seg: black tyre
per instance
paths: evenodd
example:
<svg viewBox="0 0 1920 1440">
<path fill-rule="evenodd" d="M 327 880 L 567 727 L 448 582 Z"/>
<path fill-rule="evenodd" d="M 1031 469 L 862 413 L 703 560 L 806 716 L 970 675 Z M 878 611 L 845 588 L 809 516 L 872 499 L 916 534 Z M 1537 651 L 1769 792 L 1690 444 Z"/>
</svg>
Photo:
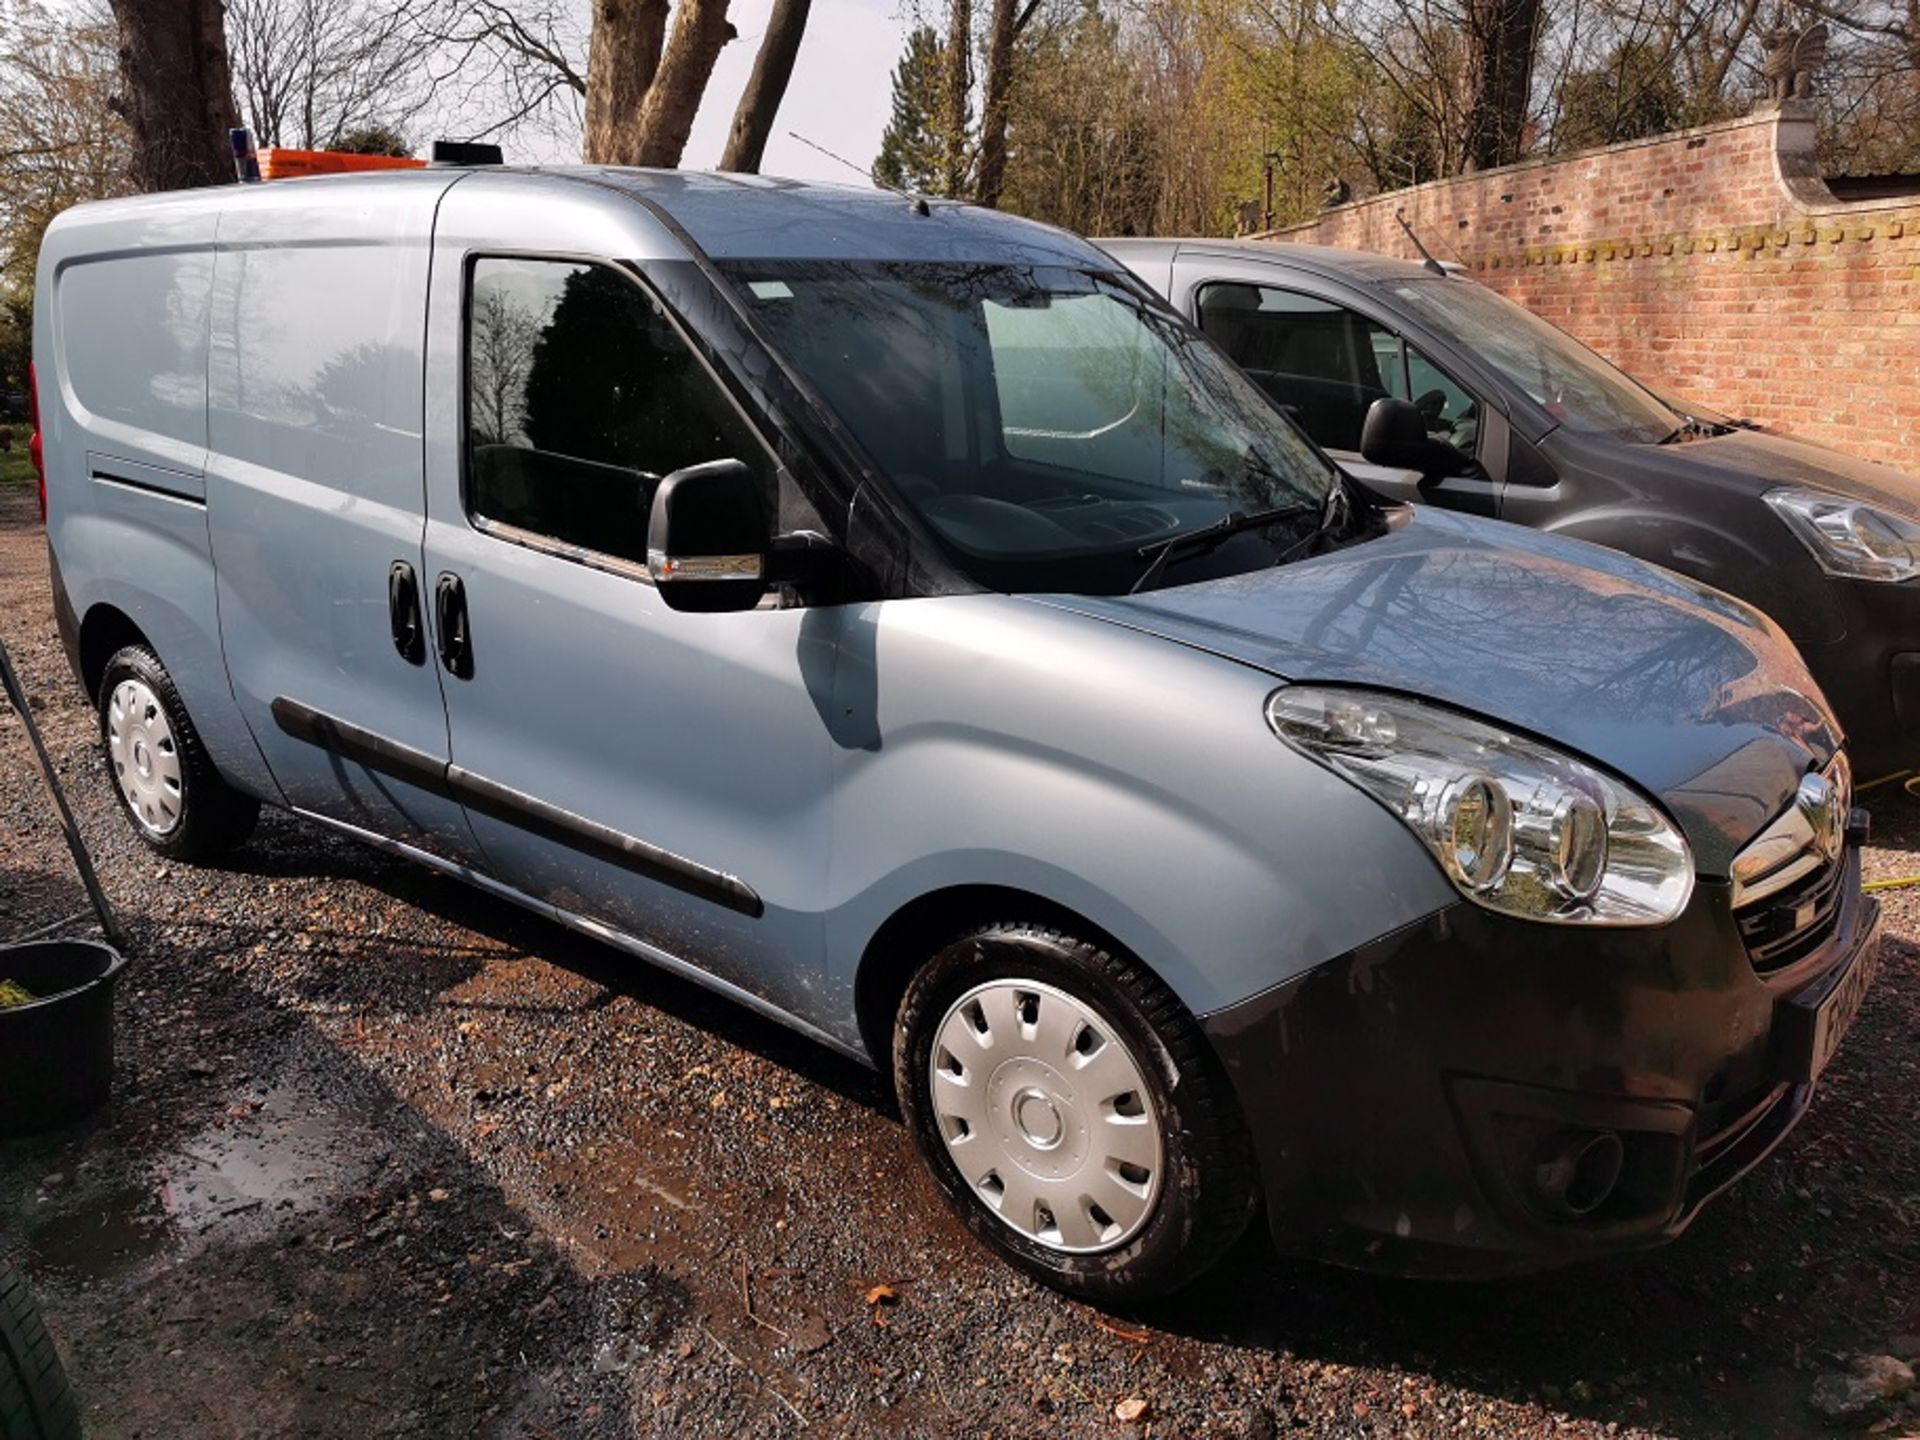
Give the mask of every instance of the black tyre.
<svg viewBox="0 0 1920 1440">
<path fill-rule="evenodd" d="M 0 1440 L 77 1440 L 81 1433 L 78 1408 L 59 1358 L 22 1277 L 4 1262 L 0 1262 Z"/>
<path fill-rule="evenodd" d="M 150 848 L 172 859 L 203 862 L 221 857 L 245 840 L 258 820 L 258 801 L 231 788 L 212 765 L 168 672 L 148 648 L 136 645 L 120 649 L 106 665 L 97 698 L 102 740 L 111 776 L 123 810 L 137 834 Z"/>
<path fill-rule="evenodd" d="M 982 928 L 941 949 L 913 978 L 897 1012 L 892 1053 L 897 1091 L 916 1144 L 949 1202 L 974 1233 L 1025 1271 L 1064 1291 L 1103 1302 L 1128 1302 L 1166 1294 L 1200 1277 L 1242 1234 L 1257 1205 L 1252 1151 L 1229 1083 L 1196 1023 L 1168 988 L 1137 962 L 1046 926 L 1002 922 Z"/>
</svg>

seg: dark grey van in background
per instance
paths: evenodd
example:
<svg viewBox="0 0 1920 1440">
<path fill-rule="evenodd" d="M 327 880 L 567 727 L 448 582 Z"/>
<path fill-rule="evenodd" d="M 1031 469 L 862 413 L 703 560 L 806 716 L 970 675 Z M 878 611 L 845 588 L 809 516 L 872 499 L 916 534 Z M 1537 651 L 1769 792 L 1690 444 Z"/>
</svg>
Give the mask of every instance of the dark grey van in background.
<svg viewBox="0 0 1920 1440">
<path fill-rule="evenodd" d="M 1082 1295 L 1137 1298 L 1195 1279 L 1266 1208 L 1281 1244 L 1378 1268 L 1454 1273 L 1545 1266 L 1668 1240 L 1798 1122 L 1875 972 L 1878 904 L 1864 893 L 1847 758 L 1821 695 L 1780 629 L 1744 603 L 1612 551 L 1433 509 L 1376 504 L 1221 354 L 1107 255 L 1060 231 L 985 210 L 845 188 L 675 172 L 439 168 L 200 190 L 78 207 L 53 223 L 41 253 L 35 335 L 56 604 L 73 667 L 98 704 L 108 776 L 145 844 L 204 861 L 244 841 L 263 802 L 453 875 L 704 984 L 891 1074 L 923 1158 L 958 1215 L 1011 1262 Z"/>
<path fill-rule="evenodd" d="M 1470 279 L 1383 256 L 1310 245 L 1204 240 L 1113 240 L 1100 243 L 1141 275 L 1224 349 L 1325 448 L 1416 472 L 1417 480 L 1395 486 L 1391 474 L 1366 476 L 1374 489 L 1608 545 L 1715 586 L 1759 606 L 1787 630 L 1840 717 L 1861 782 L 1920 768 L 1920 479 L 1656 394 L 1543 320 Z M 1384 408 L 1368 442 L 1368 415 L 1383 398 L 1405 403 Z M 1920 383 L 1892 367 L 1889 384 Z"/>
</svg>

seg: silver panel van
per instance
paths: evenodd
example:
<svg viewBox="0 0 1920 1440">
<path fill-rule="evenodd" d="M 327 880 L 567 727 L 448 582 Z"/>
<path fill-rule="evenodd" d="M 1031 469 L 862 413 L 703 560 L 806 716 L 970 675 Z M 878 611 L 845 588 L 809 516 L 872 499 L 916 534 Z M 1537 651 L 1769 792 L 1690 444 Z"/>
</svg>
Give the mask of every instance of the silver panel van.
<svg viewBox="0 0 1920 1440">
<path fill-rule="evenodd" d="M 1863 892 L 1847 758 L 1827 704 L 1778 628 L 1744 603 L 1615 553 L 1485 520 L 1372 500 L 1197 332 L 1104 253 L 1050 228 L 970 207 L 768 179 L 628 171 L 429 168 L 105 202 L 62 215 L 42 252 L 34 345 L 58 619 L 76 674 L 97 700 L 110 778 L 138 835 L 161 854 L 203 861 L 244 840 L 263 802 L 458 876 L 723 992 L 887 1071 L 937 1184 L 980 1237 L 1048 1282 L 1108 1300 L 1163 1292 L 1201 1273 L 1264 1208 L 1280 1244 L 1364 1266 L 1445 1275 L 1534 1267 L 1666 1240 L 1794 1126 L 1873 975 L 1878 908 Z"/>
</svg>

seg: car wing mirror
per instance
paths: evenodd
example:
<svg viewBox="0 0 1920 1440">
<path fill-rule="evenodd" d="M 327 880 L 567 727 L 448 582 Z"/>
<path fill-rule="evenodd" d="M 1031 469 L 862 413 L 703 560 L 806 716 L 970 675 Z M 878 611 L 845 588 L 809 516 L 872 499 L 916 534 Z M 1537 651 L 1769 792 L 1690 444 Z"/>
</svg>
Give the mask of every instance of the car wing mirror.
<svg viewBox="0 0 1920 1440">
<path fill-rule="evenodd" d="M 753 609 L 769 589 L 768 562 L 772 541 L 759 479 L 746 464 L 732 458 L 677 469 L 662 479 L 654 493 L 648 525 L 647 570 L 668 607 L 680 611 L 708 613 Z"/>
<path fill-rule="evenodd" d="M 1383 397 L 1372 402 L 1364 419 L 1360 440 L 1360 454 L 1371 465 L 1418 471 L 1425 480 L 1434 480 L 1469 470 L 1473 464 L 1451 446 L 1430 436 L 1426 417 L 1417 405 L 1394 397 Z"/>
</svg>

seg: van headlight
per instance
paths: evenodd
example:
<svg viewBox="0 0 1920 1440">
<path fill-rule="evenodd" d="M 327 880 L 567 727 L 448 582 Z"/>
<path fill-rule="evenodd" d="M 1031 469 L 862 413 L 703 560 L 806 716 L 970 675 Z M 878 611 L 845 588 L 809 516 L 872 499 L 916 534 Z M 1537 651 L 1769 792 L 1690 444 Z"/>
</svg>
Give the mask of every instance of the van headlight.
<svg viewBox="0 0 1920 1440">
<path fill-rule="evenodd" d="M 1763 497 L 1829 575 L 1897 583 L 1920 575 L 1920 523 L 1828 492 L 1783 488 L 1770 491 Z"/>
<path fill-rule="evenodd" d="M 1404 822 L 1420 838 L 1461 893 L 1490 910 L 1536 921 L 1621 926 L 1659 925 L 1677 918 L 1690 898 L 1695 877 L 1689 847 L 1678 830 L 1647 797 L 1567 754 L 1456 713 L 1394 695 L 1356 689 L 1289 686 L 1270 695 L 1267 719 L 1281 740 L 1360 787 Z"/>
</svg>

